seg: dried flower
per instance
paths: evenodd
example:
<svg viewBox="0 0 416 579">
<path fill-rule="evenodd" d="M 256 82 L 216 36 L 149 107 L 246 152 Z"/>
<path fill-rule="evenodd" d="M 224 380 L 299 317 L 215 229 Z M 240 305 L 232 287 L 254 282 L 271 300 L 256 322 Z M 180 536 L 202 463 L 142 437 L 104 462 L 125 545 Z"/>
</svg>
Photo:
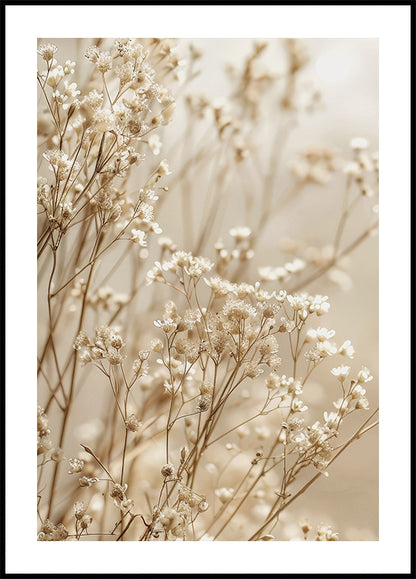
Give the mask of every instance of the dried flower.
<svg viewBox="0 0 416 579">
<path fill-rule="evenodd" d="M 132 414 L 127 417 L 125 421 L 126 427 L 126 429 L 132 432 L 137 432 L 142 424 L 134 414 Z"/>
<path fill-rule="evenodd" d="M 342 382 L 347 378 L 351 369 L 349 366 L 341 366 L 334 368 L 330 371 L 336 378 Z"/>
<path fill-rule="evenodd" d="M 175 466 L 169 463 L 167 464 L 166 464 L 161 468 L 161 472 L 162 474 L 165 478 L 167 477 L 174 476 L 175 472 Z"/>
<path fill-rule="evenodd" d="M 46 62 L 50 62 L 54 57 L 54 56 L 58 50 L 57 46 L 51 43 L 47 43 L 49 44 L 40 45 L 38 49 L 38 52 Z"/>
<path fill-rule="evenodd" d="M 84 466 L 84 461 L 76 458 L 72 458 L 68 460 L 68 461 L 70 468 L 70 469 L 67 474 L 72 474 L 81 472 Z"/>
</svg>

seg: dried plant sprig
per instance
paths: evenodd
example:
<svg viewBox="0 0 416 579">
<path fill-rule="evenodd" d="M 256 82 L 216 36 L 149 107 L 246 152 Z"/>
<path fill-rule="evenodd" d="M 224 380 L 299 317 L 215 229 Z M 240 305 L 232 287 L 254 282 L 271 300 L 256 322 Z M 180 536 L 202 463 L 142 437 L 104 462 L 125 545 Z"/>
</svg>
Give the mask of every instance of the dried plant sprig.
<svg viewBox="0 0 416 579">
<path fill-rule="evenodd" d="M 292 165 L 293 183 L 286 191 L 280 190 L 279 161 L 291 130 L 316 108 L 319 96 L 305 92 L 300 80 L 310 58 L 299 40 L 285 41 L 287 61 L 281 73 L 263 67 L 268 42 L 257 42 L 241 68 L 228 69 L 233 90 L 222 104 L 202 96 L 185 95 L 187 124 L 164 160 L 155 159 L 170 141 L 167 134 L 182 94 L 201 71 L 202 54 L 192 45 L 185 63 L 173 39 L 130 39 L 98 40 L 84 51 L 84 62 L 59 61 L 59 47 L 48 42 L 39 47 L 39 174 L 37 191 L 39 228 L 38 248 L 40 309 L 45 323 L 39 338 L 38 477 L 39 540 L 180 540 L 274 540 L 284 511 L 321 476 L 347 447 L 377 426 L 376 410 L 357 427 L 358 416 L 370 409 L 366 388 L 373 378 L 369 369 L 350 367 L 357 352 L 349 339 L 334 342 L 335 330 L 320 321 L 331 310 L 327 280 L 348 287 L 345 258 L 375 232 L 378 188 L 378 158 L 364 138 L 352 139 L 348 160 L 328 147 L 302 147 Z M 319 249 L 298 240 L 281 241 L 290 258 L 263 265 L 261 255 L 262 235 L 275 216 L 301 202 L 305 189 L 330 186 L 337 174 L 346 181 L 335 229 L 328 232 L 329 245 Z M 170 197 L 181 202 L 183 241 L 159 236 L 171 220 L 162 212 Z M 241 189 L 238 205 L 245 212 L 224 229 L 222 221 L 232 183 Z M 321 380 L 331 389 L 332 407 L 320 406 L 313 400 L 313 380 Z M 262 127 L 271 120 L 267 110 L 276 111 L 277 120 L 267 154 L 261 144 Z M 89 393 L 80 414 L 90 416 L 84 432 L 78 432 L 77 412 L 91 384 L 101 389 L 97 402 Z M 358 209 L 373 211 L 371 222 L 351 235 L 349 226 Z M 317 526 L 316 540 L 339 540 L 329 525 Z M 76 456 L 64 456 L 73 441 L 84 449 Z M 261 521 L 256 518 L 253 503 L 264 501 Z M 196 215 L 198 196 L 203 199 L 201 222 Z M 320 293 L 313 293 L 308 286 L 319 279 Z M 304 539 L 311 530 L 303 525 Z"/>
</svg>

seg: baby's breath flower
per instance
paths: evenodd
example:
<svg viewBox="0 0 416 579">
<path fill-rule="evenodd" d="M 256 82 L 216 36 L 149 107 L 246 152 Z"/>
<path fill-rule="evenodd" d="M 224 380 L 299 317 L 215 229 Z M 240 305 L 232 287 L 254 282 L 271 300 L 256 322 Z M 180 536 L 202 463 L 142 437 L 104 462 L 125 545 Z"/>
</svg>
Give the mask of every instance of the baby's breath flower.
<svg viewBox="0 0 416 579">
<path fill-rule="evenodd" d="M 176 104 L 175 102 L 171 102 L 170 104 L 163 109 L 161 113 L 162 119 L 163 124 L 168 124 L 172 118 L 174 114 L 176 108 Z"/>
<path fill-rule="evenodd" d="M 258 439 L 262 441 L 268 439 L 271 433 L 270 430 L 267 426 L 259 426 L 255 428 L 255 431 Z"/>
<path fill-rule="evenodd" d="M 70 60 L 66 60 L 64 65 L 63 68 L 65 75 L 69 75 L 74 73 L 76 64 L 77 63 Z"/>
<path fill-rule="evenodd" d="M 148 361 L 147 363 L 147 358 L 143 358 L 139 352 L 139 356 L 138 358 L 134 360 L 132 370 L 133 368 L 133 372 L 137 375 L 144 376 L 148 374 L 149 366 Z"/>
<path fill-rule="evenodd" d="M 74 514 L 75 518 L 79 520 L 80 519 L 85 515 L 87 507 L 83 501 L 77 501 L 73 506 Z"/>
<path fill-rule="evenodd" d="M 182 532 L 183 522 L 184 522 L 178 511 L 172 508 L 165 508 L 159 520 L 166 532 L 173 532 L 177 529 L 179 529 L 179 532 Z"/>
<path fill-rule="evenodd" d="M 174 476 L 175 474 L 175 468 L 173 464 L 169 463 L 167 464 L 166 464 L 161 468 L 161 472 L 162 476 L 167 477 Z"/>
<path fill-rule="evenodd" d="M 274 294 L 278 302 L 283 303 L 287 297 L 287 293 L 286 290 L 279 290 L 279 292 Z"/>
<path fill-rule="evenodd" d="M 90 62 L 95 63 L 97 62 L 99 54 L 99 49 L 98 47 L 94 45 L 95 46 L 90 46 L 87 50 L 85 54 L 86 57 Z"/>
<path fill-rule="evenodd" d="M 167 160 L 162 160 L 159 165 L 156 171 L 156 176 L 159 177 L 169 175 L 171 174 L 171 171 L 169 169 Z"/>
<path fill-rule="evenodd" d="M 254 379 L 261 375 L 264 371 L 263 369 L 259 367 L 258 363 L 253 361 L 254 362 L 249 362 L 246 364 L 245 371 L 245 376 L 249 378 Z"/>
<path fill-rule="evenodd" d="M 114 348 L 118 350 L 124 346 L 124 341 L 122 337 L 118 334 L 114 332 L 109 334 L 109 345 Z"/>
<path fill-rule="evenodd" d="M 325 411 L 324 413 L 324 417 L 325 423 L 328 427 L 328 428 L 333 429 L 337 428 L 340 422 L 340 418 L 338 414 L 339 413 L 331 412 L 329 413 Z"/>
<path fill-rule="evenodd" d="M 284 266 L 288 273 L 294 274 L 298 273 L 303 270 L 306 266 L 306 262 L 303 260 L 299 258 L 295 258 L 292 262 L 289 262 L 284 265 L 286 266 Z"/>
<path fill-rule="evenodd" d="M 66 540 L 68 536 L 68 532 L 66 528 L 63 523 L 61 523 L 54 525 L 49 519 L 45 519 L 41 527 L 40 532 L 38 536 L 38 540 L 43 541 L 62 541 Z"/>
<path fill-rule="evenodd" d="M 209 394 L 211 395 L 213 391 L 213 384 L 209 382 L 205 381 L 201 383 L 199 387 L 201 396 L 202 395 Z"/>
<path fill-rule="evenodd" d="M 131 232 L 131 240 L 135 243 L 136 243 L 142 247 L 147 247 L 147 239 L 146 234 L 144 231 L 136 229 L 132 229 Z"/>
<path fill-rule="evenodd" d="M 86 365 L 87 364 L 93 360 L 93 358 L 90 352 L 91 351 L 85 350 L 80 356 L 79 358 L 81 362 L 82 365 Z"/>
<path fill-rule="evenodd" d="M 116 126 L 116 119 L 113 113 L 108 109 L 97 109 L 93 116 L 93 121 L 95 130 L 104 133 L 108 131 L 114 130 Z"/>
<path fill-rule="evenodd" d="M 158 338 L 155 338 L 151 340 L 150 345 L 151 350 L 155 352 L 159 353 L 163 352 L 163 345 L 162 341 Z"/>
<path fill-rule="evenodd" d="M 47 78 L 47 84 L 53 88 L 51 89 L 56 89 L 59 84 L 64 77 L 65 73 L 61 65 L 57 66 L 51 70 Z"/>
<path fill-rule="evenodd" d="M 111 346 L 107 349 L 106 357 L 112 366 L 113 365 L 119 365 L 123 361 L 124 357 L 120 352 L 119 350 Z"/>
<path fill-rule="evenodd" d="M 172 321 L 174 320 L 167 318 L 169 319 L 163 320 L 158 320 L 154 321 L 155 328 L 156 327 L 162 329 L 166 334 L 170 333 L 176 329 L 177 328 L 177 324 Z"/>
<path fill-rule="evenodd" d="M 269 374 L 269 375 L 265 380 L 267 388 L 270 390 L 276 390 L 280 385 L 281 384 L 279 376 L 273 372 Z"/>
<path fill-rule="evenodd" d="M 323 358 L 337 354 L 337 348 L 335 344 L 326 340 L 324 341 L 318 341 L 312 350 L 305 353 L 305 357 L 311 361 L 316 361 Z"/>
<path fill-rule="evenodd" d="M 219 499 L 222 504 L 225 504 L 231 501 L 233 497 L 234 493 L 234 489 L 230 487 L 223 487 L 215 490 L 215 494 Z"/>
<path fill-rule="evenodd" d="M 132 432 L 137 432 L 142 424 L 138 419 L 135 414 L 132 414 L 127 417 L 125 421 L 126 429 Z"/>
<path fill-rule="evenodd" d="M 361 367 L 363 368 L 358 372 L 357 379 L 359 383 L 365 383 L 369 382 L 373 380 L 373 376 L 371 374 L 369 369 L 365 367 Z"/>
<path fill-rule="evenodd" d="M 353 346 L 352 345 L 350 340 L 346 340 L 339 348 L 338 353 L 345 356 L 350 358 L 354 358 L 355 350 Z"/>
<path fill-rule="evenodd" d="M 292 402 L 291 408 L 293 412 L 303 412 L 307 410 L 308 408 L 303 402 L 303 401 L 298 398 L 294 398 Z"/>
<path fill-rule="evenodd" d="M 267 266 L 258 268 L 258 272 L 260 276 L 261 281 L 278 281 L 280 282 L 285 281 L 289 278 L 289 274 L 288 270 L 284 267 L 276 267 Z"/>
<path fill-rule="evenodd" d="M 99 71 L 104 74 L 109 71 L 112 67 L 112 58 L 109 52 L 105 51 L 101 51 L 95 46 L 87 50 L 86 57 L 93 63 L 94 63 Z"/>
<path fill-rule="evenodd" d="M 69 83 L 66 79 L 64 82 L 65 91 L 64 89 L 64 96 L 65 96 L 67 100 L 68 98 L 72 100 L 73 99 L 80 95 L 80 91 L 79 91 L 76 83 L 75 82 Z"/>
<path fill-rule="evenodd" d="M 212 269 L 214 265 L 208 258 L 200 257 L 190 257 L 189 264 L 185 266 L 185 270 L 189 277 L 196 279 L 199 279 L 202 275 L 206 273 Z"/>
<path fill-rule="evenodd" d="M 350 372 L 351 368 L 348 366 L 343 365 L 332 369 L 331 372 L 336 378 L 342 382 L 346 379 Z"/>
<path fill-rule="evenodd" d="M 363 398 L 358 399 L 356 403 L 356 409 L 361 409 L 368 410 L 369 406 L 369 403 L 367 398 L 365 397 L 361 397 Z"/>
<path fill-rule="evenodd" d="M 128 487 L 126 483 L 122 485 L 117 483 L 114 483 L 110 495 L 113 499 L 116 507 L 121 508 L 121 503 L 126 500 L 126 494 L 125 494 Z"/>
<path fill-rule="evenodd" d="M 39 45 L 38 52 L 46 62 L 50 62 L 54 57 L 54 56 L 58 50 L 57 46 L 51 43 Z"/>
<path fill-rule="evenodd" d="M 209 503 L 208 505 L 207 501 L 203 500 L 198 505 L 198 510 L 201 512 L 205 512 L 209 507 Z M 206 538 L 205 540 L 207 540 Z"/>
<path fill-rule="evenodd" d="M 322 525 L 320 525 L 317 530 L 317 535 L 316 540 L 319 541 L 335 541 L 339 540 L 338 533 L 335 533 L 330 526 Z"/>
<path fill-rule="evenodd" d="M 210 407 L 212 398 L 211 394 L 206 393 L 208 394 L 201 395 L 197 403 L 196 408 L 196 412 L 203 412 L 207 411 Z"/>
<path fill-rule="evenodd" d="M 357 399 L 365 397 L 366 391 L 360 384 L 357 384 L 353 386 L 351 390 L 351 395 L 352 399 Z"/>
<path fill-rule="evenodd" d="M 115 74 L 119 79 L 122 86 L 132 81 L 134 77 L 134 66 L 132 62 L 126 62 L 121 65 L 115 68 Z"/>
<path fill-rule="evenodd" d="M 158 155 L 160 153 L 162 144 L 162 143 L 159 136 L 160 135 L 154 134 L 149 137 L 148 142 L 149 146 L 151 150 L 154 155 Z"/>
<path fill-rule="evenodd" d="M 88 477 L 84 476 L 79 478 L 79 483 L 80 487 L 91 487 L 92 485 L 93 484 L 99 482 L 99 479 L 96 477 Z"/>
<path fill-rule="evenodd" d="M 234 238 L 237 243 L 240 243 L 250 237 L 252 232 L 250 228 L 246 226 L 238 226 L 240 227 L 235 227 L 230 229 L 229 232 L 230 236 Z"/>
<path fill-rule="evenodd" d="M 102 105 L 104 101 L 104 97 L 103 93 L 98 93 L 96 89 L 94 89 L 91 91 L 83 98 L 82 103 L 84 103 L 89 106 L 92 110 L 98 110 Z"/>
<path fill-rule="evenodd" d="M 217 296 L 224 296 L 232 291 L 232 285 L 230 282 L 219 277 L 211 277 L 211 279 L 203 278 L 205 283 L 214 291 Z"/>
<path fill-rule="evenodd" d="M 299 295 L 295 294 L 296 295 L 287 295 L 287 299 L 290 305 L 294 311 L 297 311 L 306 310 L 309 305 L 309 301 L 307 299 L 307 294 L 303 294 Z"/>
<path fill-rule="evenodd" d="M 273 354 L 277 354 L 279 350 L 279 347 L 276 338 L 273 336 L 267 336 L 261 341 L 259 349 L 260 354 L 264 357 L 267 357 Z"/>
<path fill-rule="evenodd" d="M 38 434 L 41 436 L 49 435 L 50 431 L 48 428 L 48 418 L 44 411 L 43 407 L 38 406 L 37 411 L 37 426 Z"/>
<path fill-rule="evenodd" d="M 114 46 L 117 50 L 121 57 L 122 56 L 127 56 L 131 54 L 132 48 L 133 40 L 128 38 L 126 39 L 116 39 L 114 42 Z"/>
<path fill-rule="evenodd" d="M 201 500 L 200 496 L 199 498 L 190 488 L 183 486 L 179 489 L 178 494 L 178 499 L 193 508 L 198 505 L 198 504 Z"/>
<path fill-rule="evenodd" d="M 72 474 L 81 472 L 84 467 L 84 461 L 76 458 L 72 458 L 68 460 L 68 461 L 70 468 L 70 469 L 67 474 Z"/>
<path fill-rule="evenodd" d="M 86 529 L 91 525 L 92 521 L 92 517 L 89 515 L 86 514 L 81 518 L 80 523 L 81 528 L 85 530 Z"/>
<path fill-rule="evenodd" d="M 357 138 L 353 138 L 350 142 L 350 146 L 352 150 L 356 151 L 360 151 L 368 149 L 369 145 L 369 144 L 368 140 L 362 137 L 355 137 Z"/>
<path fill-rule="evenodd" d="M 322 328 L 318 327 L 315 331 L 315 329 L 310 329 L 307 333 L 305 338 L 307 342 L 313 341 L 317 340 L 323 342 L 330 340 L 335 334 L 335 330 L 327 330 L 326 328 Z"/>
<path fill-rule="evenodd" d="M 330 307 L 328 300 L 328 296 L 315 295 L 317 296 L 309 296 L 309 311 L 316 313 L 317 317 L 323 315 L 329 311 Z"/>
<path fill-rule="evenodd" d="M 276 304 L 265 303 L 259 302 L 262 303 L 263 316 L 268 319 L 273 319 L 280 308 L 280 305 Z"/>
<path fill-rule="evenodd" d="M 50 163 L 50 169 L 54 171 L 58 179 L 63 180 L 68 176 L 72 164 L 68 157 L 68 155 L 61 150 L 57 149 L 46 151 L 43 155 Z"/>
<path fill-rule="evenodd" d="M 362 178 L 362 170 L 359 164 L 355 161 L 350 161 L 345 164 L 343 171 L 345 174 L 350 176 L 356 179 L 358 178 Z"/>
<path fill-rule="evenodd" d="M 147 188 L 149 189 L 140 189 L 139 194 L 139 199 L 144 202 L 147 202 L 156 201 L 160 198 L 158 196 L 153 189 Z M 160 244 L 160 239 L 159 242 Z"/>
</svg>

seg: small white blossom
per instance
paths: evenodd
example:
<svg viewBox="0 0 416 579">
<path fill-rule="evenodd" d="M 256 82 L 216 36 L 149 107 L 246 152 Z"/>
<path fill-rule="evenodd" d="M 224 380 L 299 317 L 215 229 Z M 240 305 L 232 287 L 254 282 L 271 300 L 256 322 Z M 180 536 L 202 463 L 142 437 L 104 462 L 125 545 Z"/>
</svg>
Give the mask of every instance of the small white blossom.
<svg viewBox="0 0 416 579">
<path fill-rule="evenodd" d="M 50 43 L 39 46 L 38 51 L 38 52 L 46 62 L 50 62 L 54 57 L 58 49 L 56 45 Z"/>
<path fill-rule="evenodd" d="M 337 353 L 337 349 L 335 344 L 326 340 L 321 342 L 321 341 L 316 344 L 316 349 L 319 353 L 321 357 L 325 357 L 334 355 Z"/>
<path fill-rule="evenodd" d="M 229 233 L 231 237 L 235 238 L 235 239 L 237 243 L 241 242 L 250 237 L 251 233 L 251 229 L 245 226 L 242 226 L 238 227 L 230 228 Z"/>
<path fill-rule="evenodd" d="M 146 247 L 147 245 L 146 234 L 143 230 L 132 229 L 131 232 L 131 239 L 134 243 L 138 243 L 141 247 Z"/>
<path fill-rule="evenodd" d="M 303 412 L 307 410 L 309 408 L 303 402 L 303 401 L 298 398 L 294 398 L 292 402 L 291 408 L 293 412 Z"/>
<path fill-rule="evenodd" d="M 76 458 L 72 458 L 68 460 L 68 461 L 70 468 L 70 469 L 67 474 L 72 474 L 81 472 L 84 466 L 84 461 Z"/>
<path fill-rule="evenodd" d="M 336 378 L 342 382 L 347 378 L 351 369 L 349 366 L 344 366 L 344 365 L 332 369 L 331 372 Z"/>
<path fill-rule="evenodd" d="M 160 153 L 162 145 L 159 135 L 155 134 L 154 134 L 149 137 L 148 142 L 149 146 L 151 150 L 154 155 L 158 155 Z"/>
<path fill-rule="evenodd" d="M 325 423 L 328 427 L 328 428 L 333 429 L 337 428 L 340 422 L 340 418 L 338 414 L 339 413 L 331 412 L 329 413 L 325 411 L 324 413 L 324 417 Z"/>
<path fill-rule="evenodd" d="M 338 353 L 352 359 L 353 357 L 354 359 L 355 350 L 353 346 L 352 345 L 350 340 L 346 340 L 339 348 Z"/>
<path fill-rule="evenodd" d="M 48 76 L 47 80 L 47 84 L 53 88 L 54 89 L 56 89 L 59 84 L 64 77 L 65 75 L 64 71 L 62 67 L 63 66 L 58 65 L 58 66 L 51 70 Z"/>
<path fill-rule="evenodd" d="M 351 391 L 351 395 L 352 399 L 357 399 L 364 398 L 366 393 L 366 391 L 360 384 L 356 384 L 352 389 Z"/>
<path fill-rule="evenodd" d="M 234 490 L 233 488 L 222 487 L 215 490 L 215 494 L 219 499 L 221 503 L 225 504 L 229 502 L 233 498 Z"/>
<path fill-rule="evenodd" d="M 316 330 L 314 329 L 310 329 L 307 333 L 305 338 L 307 342 L 316 341 L 324 342 L 332 338 L 335 334 L 335 330 L 329 330 L 325 328 L 321 328 L 319 326 Z"/>
<path fill-rule="evenodd" d="M 359 383 L 365 383 L 369 382 L 374 379 L 373 378 L 372 374 L 371 376 L 370 370 L 366 367 L 362 367 L 362 369 L 358 372 L 357 379 Z"/>
<path fill-rule="evenodd" d="M 355 151 L 360 151 L 368 149 L 369 145 L 369 143 L 367 139 L 360 137 L 355 137 L 357 138 L 353 138 L 350 142 L 350 147 Z"/>
<path fill-rule="evenodd" d="M 159 166 L 156 171 L 156 174 L 158 177 L 171 174 L 171 172 L 169 169 L 168 163 L 167 160 L 162 160 L 159 165 Z"/>
</svg>

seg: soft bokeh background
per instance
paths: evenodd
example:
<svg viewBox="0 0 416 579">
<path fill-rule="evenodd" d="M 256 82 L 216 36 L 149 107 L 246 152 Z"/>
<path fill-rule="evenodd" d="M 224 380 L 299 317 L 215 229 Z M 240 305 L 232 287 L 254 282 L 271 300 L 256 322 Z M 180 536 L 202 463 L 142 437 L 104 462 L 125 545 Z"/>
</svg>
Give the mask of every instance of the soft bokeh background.
<svg viewBox="0 0 416 579">
<path fill-rule="evenodd" d="M 304 39 L 304 44 L 310 56 L 309 64 L 302 73 L 302 82 L 307 86 L 316 86 L 322 94 L 322 104 L 317 111 L 304 117 L 288 136 L 279 161 L 278 188 L 285 192 L 294 180 L 289 166 L 299 151 L 312 146 L 325 147 L 337 150 L 342 158 L 349 158 L 349 141 L 356 136 L 369 139 L 371 152 L 378 149 L 378 41 L 371 39 Z M 354 444 L 330 468 L 330 478 L 321 477 L 281 518 L 282 530 L 279 538 L 286 540 L 299 536 L 299 520 L 308 518 L 314 528 L 321 522 L 333 525 L 343 540 L 378 540 L 378 443 L 377 430 L 373 430 Z M 330 294 L 331 310 L 321 325 L 337 330 L 336 338 L 338 343 L 350 338 L 357 353 L 351 365 L 358 371 L 362 364 L 370 368 L 374 377 L 367 389 L 371 409 L 377 407 L 378 367 L 378 240 L 373 236 L 351 254 L 345 266 L 352 283 L 350 289 L 344 290 L 322 277 L 307 288 L 313 293 Z M 278 245 L 281 239 L 301 240 L 307 245 L 321 247 L 332 242 L 342 205 L 345 178 L 337 173 L 325 187 L 311 185 L 270 222 L 264 233 L 249 272 L 255 276 L 256 267 L 266 265 L 278 266 L 289 260 Z M 253 39 L 180 39 L 176 51 L 185 53 L 190 43 L 201 49 L 203 55 L 197 64 L 202 73 L 192 82 L 187 92 L 203 93 L 210 99 L 221 99 L 230 92 L 230 83 L 225 72 L 225 65 L 230 64 L 241 68 L 253 45 Z M 76 454 L 79 449 L 79 427 L 90 419 L 92 402 L 97 416 L 105 406 L 101 378 L 88 371 L 88 388 L 83 387 L 79 394 L 65 453 Z M 212 234 L 211 245 L 220 237 L 229 244 L 228 230 L 233 226 L 246 224 L 244 208 L 239 201 L 241 194 L 241 179 L 236 174 L 229 182 L 219 227 Z M 157 219 L 166 234 L 182 247 L 184 226 L 179 202 L 180 188 L 173 185 Z M 174 177 L 179 160 L 170 162 L 169 151 L 175 152 L 175 143 L 184 130 L 185 116 L 183 108 L 179 103 L 175 118 L 166 129 L 160 158 L 167 158 Z M 71 59 L 81 63 L 83 54 L 94 39 L 51 39 L 59 48 L 59 61 Z M 337 396 L 330 385 L 316 381 L 304 397 L 310 407 L 328 408 Z M 260 61 L 264 67 L 278 74 L 285 66 L 283 42 L 269 38 L 269 45 Z M 368 222 L 369 212 L 359 206 L 345 234 L 352 239 Z M 266 153 L 271 145 L 277 119 L 270 108 L 260 141 Z M 203 174 L 200 188 L 196 182 L 194 207 L 196 215 L 201 215 L 207 189 Z M 128 282 L 128 263 L 109 283 L 121 293 Z M 138 303 L 138 311 L 144 308 L 154 290 L 151 286 L 143 290 Z M 44 304 L 41 300 L 39 308 L 39 337 L 42 344 Z M 78 64 L 79 85 L 82 81 L 83 64 Z M 256 178 L 252 177 L 253 197 L 256 201 Z M 150 453 L 147 459 L 149 463 L 154 456 Z"/>
<path fill-rule="evenodd" d="M 303 41 L 310 55 L 310 62 L 303 76 L 305 84 L 310 82 L 319 87 L 323 98 L 323 108 L 302 121 L 289 138 L 281 160 L 281 184 L 283 191 L 292 178 L 287 167 L 298 151 L 311 146 L 323 146 L 336 149 L 346 156 L 350 139 L 359 136 L 368 138 L 372 150 L 378 150 L 378 41 L 373 39 L 329 39 L 307 39 Z M 298 520 L 307 517 L 313 523 L 328 522 L 341 531 L 341 538 L 351 540 L 374 540 L 378 538 L 378 439 L 376 431 L 372 431 L 346 452 L 344 457 L 332 465 L 329 479 L 320 478 L 283 518 L 294 523 L 286 526 L 287 535 L 299 536 Z M 352 254 L 348 269 L 354 284 L 350 291 L 344 291 L 334 288 L 330 295 L 331 299 L 330 326 L 337 329 L 337 340 L 351 339 L 357 353 L 354 365 L 364 364 L 371 368 L 376 379 L 366 388 L 372 409 L 377 406 L 378 368 L 378 239 L 373 237 Z M 264 236 L 259 261 L 264 264 L 285 262 L 276 255 L 278 238 L 302 239 L 317 247 L 329 242 L 328 232 L 334 231 L 342 200 L 342 180 L 334 179 L 324 190 L 312 187 L 303 193 L 295 206 L 290 206 L 275 219 Z M 200 47 L 204 53 L 202 69 L 205 73 L 195 80 L 194 87 L 214 98 L 228 93 L 229 85 L 224 71 L 224 61 L 241 67 L 245 55 L 249 53 L 253 43 L 253 39 L 193 39 L 194 44 Z M 271 40 L 262 60 L 273 70 L 279 70 L 279 61 L 284 62 L 282 43 L 277 40 Z M 318 293 L 322 290 L 322 282 L 318 281 L 309 287 Z M 233 224 L 233 213 L 236 207 L 232 205 L 229 209 L 229 224 Z M 321 395 L 326 401 L 331 400 L 331 393 L 322 391 Z M 354 218 L 360 221 L 360 209 Z"/>
</svg>

